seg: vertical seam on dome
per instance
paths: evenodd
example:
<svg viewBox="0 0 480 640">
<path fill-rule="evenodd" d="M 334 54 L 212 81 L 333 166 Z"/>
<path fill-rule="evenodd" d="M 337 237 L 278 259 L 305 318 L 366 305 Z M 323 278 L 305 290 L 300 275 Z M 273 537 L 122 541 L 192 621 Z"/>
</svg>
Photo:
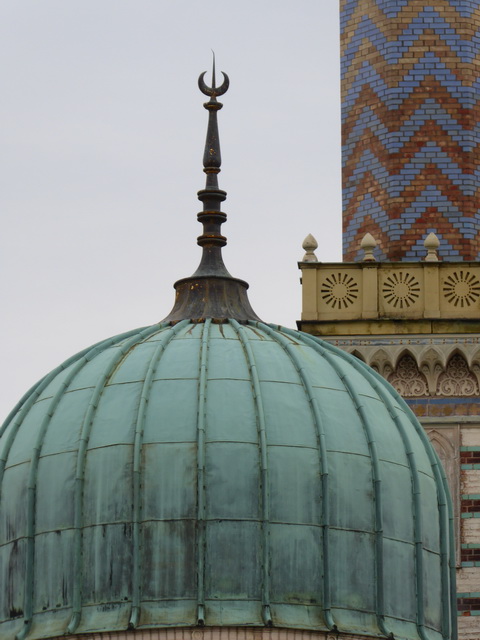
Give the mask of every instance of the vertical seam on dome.
<svg viewBox="0 0 480 640">
<path fill-rule="evenodd" d="M 350 354 L 336 349 L 330 344 L 325 342 L 322 347 L 344 359 L 365 375 L 370 378 L 372 385 L 386 403 L 397 426 L 408 451 L 407 456 L 411 464 L 412 484 L 414 484 L 413 477 L 416 473 L 418 485 L 418 472 L 410 442 L 399 417 L 393 406 L 392 397 L 405 406 L 408 419 L 421 439 L 432 467 L 436 482 L 439 516 L 441 555 L 441 564 L 443 577 L 442 584 L 442 591 L 444 595 L 448 588 L 449 577 L 451 586 L 449 600 L 451 607 L 450 617 L 448 611 L 442 610 L 442 634 L 445 639 L 456 640 L 457 636 L 454 616 L 456 612 L 455 575 L 454 554 L 453 545 L 450 543 L 450 555 L 447 549 L 447 540 L 446 521 L 453 522 L 452 508 L 445 488 L 446 480 L 437 456 L 423 428 L 419 425 L 416 417 L 397 391 L 387 383 L 382 376 Z M 417 623 L 420 636 L 423 640 L 429 640 L 425 630 L 423 604 L 423 598 L 417 597 L 417 601 L 420 606 L 419 618 L 421 624 Z M 418 493 L 413 496 L 417 504 L 415 516 L 415 526 L 420 523 L 420 512 Z M 417 576 L 417 587 L 423 591 L 423 571 L 421 576 Z M 302 336 L 317 348 L 321 348 L 313 339 L 306 336 Z M 453 526 L 451 523 L 450 534 L 450 540 L 453 540 Z M 448 560 L 450 556 L 450 571 L 448 565 Z M 420 568 L 424 562 L 420 559 Z M 416 554 L 418 548 L 416 543 Z"/>
<path fill-rule="evenodd" d="M 317 433 L 317 438 L 319 450 L 319 457 L 322 495 L 321 508 L 322 519 L 321 523 L 323 566 L 323 597 L 322 608 L 324 615 L 325 624 L 330 631 L 336 631 L 337 628 L 332 616 L 331 607 L 330 568 L 329 539 L 329 524 L 328 483 L 329 478 L 325 433 L 323 422 L 317 400 L 314 396 L 312 386 L 292 344 L 275 331 L 274 327 L 261 323 L 250 323 L 262 329 L 271 337 L 283 347 L 291 359 L 296 369 L 308 398 Z"/>
<path fill-rule="evenodd" d="M 162 328 L 163 325 L 156 324 L 136 334 L 121 347 L 117 356 L 108 364 L 96 385 L 85 416 L 82 425 L 76 465 L 74 501 L 74 541 L 73 545 L 74 563 L 74 575 L 72 615 L 66 633 L 74 634 L 80 621 L 82 604 L 81 584 L 82 578 L 82 539 L 83 513 L 82 508 L 83 500 L 85 469 L 87 448 L 93 421 L 105 384 L 120 361 L 131 348 L 137 345 Z"/>
<path fill-rule="evenodd" d="M 38 476 L 38 467 L 40 455 L 46 432 L 55 411 L 63 395 L 79 371 L 96 355 L 125 337 L 121 335 L 99 343 L 75 356 L 64 363 L 50 374 L 44 378 L 45 383 L 42 389 L 59 373 L 74 361 L 75 365 L 50 401 L 48 411 L 42 421 L 32 454 L 27 487 L 27 518 L 25 588 L 24 593 L 24 626 L 17 636 L 17 640 L 23 640 L 27 636 L 31 626 L 31 619 L 33 615 L 35 544 L 35 525 L 36 491 Z M 3 479 L 4 463 L 1 471 L 0 484 Z M 22 421 L 17 424 L 16 434 Z M 36 398 L 42 392 L 39 388 Z M 14 443 L 11 438 L 10 447 Z"/>
<path fill-rule="evenodd" d="M 197 548 L 197 624 L 201 626 L 205 625 L 205 575 L 206 517 L 205 459 L 206 449 L 205 417 L 206 405 L 208 341 L 211 323 L 211 319 L 207 318 L 203 328 L 201 343 L 198 397 L 197 432 L 197 520 L 199 526 Z"/>
<path fill-rule="evenodd" d="M 141 499 L 140 493 L 141 483 L 141 455 L 143 444 L 144 427 L 149 395 L 153 382 L 153 378 L 165 349 L 171 341 L 188 322 L 188 320 L 184 320 L 172 327 L 165 334 L 165 338 L 156 348 L 149 365 L 142 388 L 139 408 L 137 414 L 135 433 L 133 459 L 133 492 L 132 523 L 133 527 L 132 540 L 133 544 L 132 555 L 132 607 L 129 622 L 129 629 L 135 629 L 139 623 L 140 613 L 140 575 L 141 571 L 140 548 L 140 533 Z"/>
<path fill-rule="evenodd" d="M 258 373 L 253 352 L 246 335 L 245 328 L 233 319 L 228 320 L 240 340 L 244 351 L 251 377 L 255 402 L 257 418 L 257 426 L 259 438 L 261 462 L 262 492 L 262 552 L 263 568 L 262 601 L 263 607 L 262 614 L 265 626 L 273 626 L 270 605 L 270 564 L 269 543 L 270 527 L 269 504 L 269 487 L 267 447 L 264 410 Z"/>
<path fill-rule="evenodd" d="M 360 417 L 369 449 L 372 466 L 372 480 L 374 497 L 375 549 L 375 567 L 376 577 L 375 600 L 375 613 L 379 630 L 385 637 L 393 638 L 393 634 L 385 625 L 384 581 L 383 546 L 383 518 L 380 471 L 376 444 L 362 403 L 358 394 L 349 379 L 348 375 L 343 372 L 327 349 L 315 343 L 315 349 L 329 364 L 340 379 L 351 398 L 356 410 Z M 290 331 L 282 329 L 288 334 L 293 335 Z M 305 338 L 305 343 L 311 342 Z"/>
</svg>

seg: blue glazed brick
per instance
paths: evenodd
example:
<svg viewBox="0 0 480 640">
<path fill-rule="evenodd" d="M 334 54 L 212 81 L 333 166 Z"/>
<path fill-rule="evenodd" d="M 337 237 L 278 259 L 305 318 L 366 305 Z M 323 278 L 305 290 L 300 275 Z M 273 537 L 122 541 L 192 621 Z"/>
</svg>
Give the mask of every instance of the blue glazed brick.
<svg viewBox="0 0 480 640">
<path fill-rule="evenodd" d="M 426 227 L 431 228 L 431 214 L 440 228 L 453 225 L 458 237 L 447 242 L 441 238 L 440 255 L 476 259 L 480 254 L 478 243 L 479 212 L 474 200 L 480 185 L 480 170 L 473 175 L 463 173 L 472 163 L 470 156 L 480 142 L 480 125 L 473 132 L 470 127 L 480 86 L 473 64 L 479 54 L 480 34 L 479 18 L 473 16 L 473 8 L 478 8 L 478 1 L 450 0 L 445 4 L 430 4 L 417 11 L 405 12 L 410 0 L 341 0 L 341 31 L 348 36 L 343 47 L 342 68 L 344 145 L 343 150 L 343 204 L 347 222 L 344 226 L 344 256 L 357 254 L 359 241 L 367 230 L 367 220 L 373 220 L 381 232 L 387 259 L 420 259 L 424 257 L 423 241 Z M 436 36 L 431 50 L 421 51 L 412 49 L 427 32 Z M 418 224 L 420 238 L 406 251 L 404 233 L 412 229 Z M 411 22 L 398 31 L 398 16 L 411 16 Z M 360 105 L 360 95 L 369 95 L 368 104 Z M 465 16 L 472 16 L 467 23 L 471 29 L 465 30 Z M 388 203 L 388 198 L 396 198 L 392 207 Z M 461 255 L 454 244 L 464 247 Z M 398 33 L 397 40 L 391 39 L 394 32 Z M 364 152 L 358 153 L 360 143 Z"/>
</svg>

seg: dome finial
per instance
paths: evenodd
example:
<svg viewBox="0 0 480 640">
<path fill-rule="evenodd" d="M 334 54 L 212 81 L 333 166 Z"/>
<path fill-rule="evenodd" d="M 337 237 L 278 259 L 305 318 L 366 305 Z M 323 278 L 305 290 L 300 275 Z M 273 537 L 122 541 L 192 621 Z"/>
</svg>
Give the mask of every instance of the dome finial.
<svg viewBox="0 0 480 640">
<path fill-rule="evenodd" d="M 210 97 L 210 100 L 203 105 L 209 112 L 209 120 L 203 160 L 204 171 L 207 176 L 206 185 L 206 189 L 218 189 L 218 181 L 217 176 L 220 171 L 221 161 L 220 143 L 218 130 L 217 113 L 224 105 L 216 100 L 217 96 L 221 96 L 228 90 L 229 84 L 229 77 L 223 72 L 224 81 L 220 87 L 216 87 L 215 66 L 215 55 L 212 50 L 213 57 L 212 72 L 212 87 L 207 86 L 204 79 L 206 71 L 199 76 L 198 83 L 199 88 L 202 93 Z"/>
<path fill-rule="evenodd" d="M 203 233 L 197 240 L 198 244 L 205 249 L 200 266 L 195 275 L 203 275 L 230 276 L 223 263 L 221 255 L 221 247 L 226 246 L 226 239 L 221 233 L 221 226 L 226 220 L 226 214 L 220 211 L 220 203 L 226 199 L 226 192 L 218 188 L 218 175 L 221 169 L 221 157 L 217 113 L 224 105 L 215 99 L 227 91 L 229 84 L 229 77 L 223 72 L 224 81 L 220 87 L 216 87 L 215 68 L 215 55 L 212 50 L 213 57 L 212 72 L 212 87 L 207 86 L 204 80 L 206 71 L 199 76 L 198 85 L 201 92 L 211 98 L 203 105 L 209 114 L 208 125 L 203 158 L 203 165 L 206 176 L 206 182 L 205 189 L 198 192 L 198 198 L 203 204 L 203 211 L 197 215 L 198 219 L 204 226 Z"/>
<path fill-rule="evenodd" d="M 221 165 L 221 157 L 217 117 L 217 113 L 224 105 L 216 100 L 227 91 L 229 86 L 229 79 L 226 73 L 222 71 L 223 83 L 217 88 L 215 70 L 215 55 L 213 51 L 212 86 L 208 86 L 205 82 L 206 71 L 199 75 L 198 85 L 201 92 L 211 98 L 203 105 L 209 114 L 208 125 L 203 160 L 203 165 L 206 176 L 206 187 L 198 192 L 198 198 L 203 204 L 203 211 L 197 214 L 197 218 L 203 225 L 203 233 L 197 238 L 197 242 L 203 249 L 200 265 L 192 276 L 178 281 L 174 285 L 177 293 L 175 305 L 165 321 L 175 323 L 184 319 L 200 322 L 207 318 L 222 322 L 228 319 L 235 319 L 241 322 L 258 319 L 250 305 L 247 295 L 248 284 L 231 276 L 225 266 L 221 251 L 227 242 L 221 231 L 221 225 L 226 221 L 227 217 L 220 207 L 227 195 L 218 185 L 218 175 Z"/>
<path fill-rule="evenodd" d="M 206 95 L 211 97 L 213 101 L 217 96 L 221 96 L 228 90 L 229 84 L 229 79 L 226 73 L 222 72 L 223 77 L 224 75 L 224 81 L 220 87 L 216 87 L 215 64 L 215 54 L 212 49 L 213 60 L 212 67 L 212 87 L 207 86 L 204 81 L 204 77 L 207 72 L 203 72 L 200 76 L 198 82 L 200 90 Z"/>
</svg>

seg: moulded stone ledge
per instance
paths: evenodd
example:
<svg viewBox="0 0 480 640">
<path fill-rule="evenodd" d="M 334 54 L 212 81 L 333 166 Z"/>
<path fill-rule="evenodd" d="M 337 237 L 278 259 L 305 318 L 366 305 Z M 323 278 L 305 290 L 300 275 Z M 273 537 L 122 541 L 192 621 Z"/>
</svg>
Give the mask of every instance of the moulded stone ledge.
<svg viewBox="0 0 480 640">
<path fill-rule="evenodd" d="M 152 629 L 117 632 L 98 633 L 69 636 L 64 636 L 62 640 L 338 640 L 338 633 L 331 633 L 273 628 L 211 627 L 199 628 L 188 628 Z M 379 640 L 373 636 L 345 634 L 341 633 L 342 640 Z"/>
</svg>

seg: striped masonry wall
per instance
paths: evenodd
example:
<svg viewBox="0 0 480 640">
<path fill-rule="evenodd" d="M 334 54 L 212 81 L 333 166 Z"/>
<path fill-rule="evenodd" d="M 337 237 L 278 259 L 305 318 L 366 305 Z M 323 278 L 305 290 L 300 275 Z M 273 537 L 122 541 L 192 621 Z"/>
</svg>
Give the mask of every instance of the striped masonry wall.
<svg viewBox="0 0 480 640">
<path fill-rule="evenodd" d="M 480 428 L 467 428 L 462 430 L 460 453 L 461 494 L 461 563 L 457 577 L 457 585 L 459 632 L 460 640 L 480 637 Z"/>
<path fill-rule="evenodd" d="M 460 447 L 454 465 L 460 477 L 459 490 L 451 486 L 452 496 L 454 503 L 459 500 L 460 527 L 456 530 L 460 537 L 460 545 L 457 570 L 457 590 L 458 634 L 459 640 L 480 640 L 480 411 L 480 401 L 478 397 L 471 396 L 462 398 L 435 397 L 425 398 L 404 398 L 419 419 L 447 421 L 452 425 L 460 424 Z M 462 422 L 467 417 L 468 422 Z"/>
<path fill-rule="evenodd" d="M 480 214 L 478 205 L 480 170 L 480 159 L 478 154 L 480 111 L 478 98 L 480 61 L 480 0 L 341 0 L 343 191 L 343 260 L 352 261 L 361 258 L 360 241 L 369 231 L 379 243 L 375 251 L 378 260 L 411 261 L 424 259 L 423 241 L 429 232 L 434 231 L 440 240 L 440 260 L 478 260 L 480 255 Z"/>
</svg>

